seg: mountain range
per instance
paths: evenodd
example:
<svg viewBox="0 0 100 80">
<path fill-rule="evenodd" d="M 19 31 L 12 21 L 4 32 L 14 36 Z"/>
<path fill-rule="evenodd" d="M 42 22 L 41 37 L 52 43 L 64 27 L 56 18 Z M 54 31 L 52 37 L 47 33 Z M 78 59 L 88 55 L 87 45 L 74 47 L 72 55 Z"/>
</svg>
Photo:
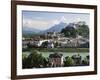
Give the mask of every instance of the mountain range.
<svg viewBox="0 0 100 80">
<path fill-rule="evenodd" d="M 22 28 L 22 33 L 24 34 L 28 34 L 39 33 L 40 31 L 40 30 L 33 28 L 25 26 L 25 27 Z"/>
<path fill-rule="evenodd" d="M 27 26 L 23 27 L 22 31 L 24 35 L 25 34 L 41 34 L 39 33 L 43 34 L 49 32 L 55 32 L 53 31 L 58 32 L 59 32 L 64 28 L 65 28 L 67 24 L 62 22 L 60 22 L 60 23 L 53 26 L 46 30 L 42 31 L 34 28 L 28 27 Z"/>
<path fill-rule="evenodd" d="M 55 25 L 48 29 L 42 32 L 45 32 L 43 33 L 52 32 L 61 32 L 62 29 L 66 27 L 67 24 L 62 22 L 60 23 Z"/>
</svg>

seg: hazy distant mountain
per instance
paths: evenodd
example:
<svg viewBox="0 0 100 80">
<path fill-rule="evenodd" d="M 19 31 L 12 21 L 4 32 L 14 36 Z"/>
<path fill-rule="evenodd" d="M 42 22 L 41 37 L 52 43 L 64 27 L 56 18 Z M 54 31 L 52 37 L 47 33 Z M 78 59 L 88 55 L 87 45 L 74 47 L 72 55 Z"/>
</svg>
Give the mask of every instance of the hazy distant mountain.
<svg viewBox="0 0 100 80">
<path fill-rule="evenodd" d="M 57 24 L 46 30 L 42 31 L 41 31 L 37 29 L 24 26 L 26 27 L 22 27 L 24 28 L 22 30 L 23 34 L 36 34 L 40 33 L 43 34 L 44 33 L 51 32 L 56 31 L 54 32 L 59 32 L 64 28 L 65 28 L 67 24 L 62 22 L 58 24 Z"/>
<path fill-rule="evenodd" d="M 51 32 L 55 32 L 53 31 L 58 32 L 59 32 L 64 28 L 65 28 L 67 24 L 62 22 L 60 23 L 55 25 L 48 29 L 42 32 L 44 33 Z"/>
<path fill-rule="evenodd" d="M 27 34 L 38 33 L 41 31 L 39 30 L 34 28 L 26 27 L 27 26 L 23 27 L 22 32 L 24 33 L 22 34 Z"/>
</svg>

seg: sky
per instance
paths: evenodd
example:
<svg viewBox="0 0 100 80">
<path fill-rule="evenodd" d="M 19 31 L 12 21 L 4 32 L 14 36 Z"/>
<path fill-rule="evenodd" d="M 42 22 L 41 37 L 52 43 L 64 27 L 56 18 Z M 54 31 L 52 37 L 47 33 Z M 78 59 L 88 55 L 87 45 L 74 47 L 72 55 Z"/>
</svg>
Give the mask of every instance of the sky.
<svg viewBox="0 0 100 80">
<path fill-rule="evenodd" d="M 87 25 L 91 24 L 88 22 L 90 22 L 89 18 L 90 20 L 90 15 L 87 13 L 75 13 L 61 12 L 51 12 L 37 11 L 22 11 L 22 15 L 23 27 L 29 27 L 34 28 L 40 30 L 44 30 L 48 29 L 53 26 L 60 23 L 61 22 L 67 23 L 68 24 L 69 23 L 81 21 L 85 21 Z"/>
</svg>

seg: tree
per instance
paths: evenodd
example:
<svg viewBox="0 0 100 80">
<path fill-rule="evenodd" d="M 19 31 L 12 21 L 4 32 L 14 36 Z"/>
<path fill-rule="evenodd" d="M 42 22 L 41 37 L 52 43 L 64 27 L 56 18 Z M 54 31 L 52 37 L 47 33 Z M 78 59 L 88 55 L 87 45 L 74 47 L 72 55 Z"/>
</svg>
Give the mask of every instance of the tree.
<svg viewBox="0 0 100 80">
<path fill-rule="evenodd" d="M 62 32 L 60 33 L 65 33 L 63 34 L 67 37 L 76 37 L 76 33 L 77 35 L 75 28 L 73 27 L 68 26 L 60 31 Z"/>
<path fill-rule="evenodd" d="M 90 55 L 86 56 L 82 62 L 83 65 L 89 65 L 89 56 Z"/>
<path fill-rule="evenodd" d="M 37 67 L 35 68 L 43 67 L 44 63 L 44 57 L 41 55 L 43 54 L 41 54 L 36 50 L 32 51 L 32 52 L 28 57 L 23 60 L 23 68 L 32 68 Z"/>
<path fill-rule="evenodd" d="M 65 57 L 64 66 L 73 66 L 74 64 L 74 62 L 72 58 L 68 56 L 69 57 Z"/>
<path fill-rule="evenodd" d="M 54 46 L 56 49 L 59 45 L 59 43 L 57 41 L 55 44 L 54 42 Z"/>
<path fill-rule="evenodd" d="M 22 68 L 27 68 L 28 66 L 28 64 L 27 57 L 23 57 L 22 60 Z"/>
<path fill-rule="evenodd" d="M 64 33 L 65 37 L 74 37 L 74 38 L 78 35 L 82 36 L 86 38 L 89 38 L 89 29 L 88 25 L 85 24 L 85 23 L 81 25 L 80 24 L 76 25 L 75 24 L 76 28 L 74 28 L 74 25 L 69 24 L 68 26 L 61 30 L 61 33 Z"/>
<path fill-rule="evenodd" d="M 82 36 L 88 38 L 89 38 L 89 30 L 88 25 L 84 24 L 82 25 L 80 25 L 77 29 L 77 33 Z"/>
</svg>

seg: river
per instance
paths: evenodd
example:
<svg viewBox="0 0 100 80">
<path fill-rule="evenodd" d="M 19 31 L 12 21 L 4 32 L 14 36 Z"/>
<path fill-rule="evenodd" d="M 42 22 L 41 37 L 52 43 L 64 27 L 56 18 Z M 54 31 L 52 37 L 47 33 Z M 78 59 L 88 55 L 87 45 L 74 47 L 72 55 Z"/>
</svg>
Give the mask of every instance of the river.
<svg viewBox="0 0 100 80">
<path fill-rule="evenodd" d="M 81 57 L 82 55 L 82 59 L 83 59 L 90 54 L 88 53 L 90 52 L 77 52 L 79 53 L 73 52 L 59 52 L 64 55 L 62 56 L 64 57 L 69 56 L 70 57 L 76 54 L 80 54 Z M 53 52 L 41 52 L 43 56 L 47 58 L 48 57 L 50 56 L 48 55 L 55 53 Z M 23 52 L 23 54 L 27 55 L 27 56 L 31 53 L 27 51 L 28 52 Z"/>
</svg>

